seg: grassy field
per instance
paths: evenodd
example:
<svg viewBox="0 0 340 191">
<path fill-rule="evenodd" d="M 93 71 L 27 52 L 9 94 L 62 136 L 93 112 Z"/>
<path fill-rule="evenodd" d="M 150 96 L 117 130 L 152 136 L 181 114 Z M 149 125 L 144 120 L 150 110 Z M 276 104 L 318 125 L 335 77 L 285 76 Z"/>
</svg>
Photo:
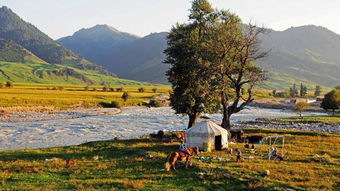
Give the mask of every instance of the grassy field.
<svg viewBox="0 0 340 191">
<path fill-rule="evenodd" d="M 156 95 L 163 94 L 168 94 L 170 87 L 166 86 L 111 86 L 108 88 L 123 88 L 123 91 L 127 91 L 130 95 L 129 99 L 125 102 L 121 99 L 123 92 L 103 92 L 103 86 L 89 86 L 87 91 L 85 91 L 85 86 L 69 85 L 32 84 L 14 84 L 13 88 L 0 88 L 0 107 L 28 107 L 43 106 L 54 107 L 60 109 L 66 109 L 78 106 L 87 107 L 97 107 L 103 104 L 110 103 L 115 100 L 119 102 L 124 106 L 133 106 L 140 105 Z M 139 94 L 138 89 L 142 87 L 145 87 L 145 92 Z M 157 89 L 156 93 L 152 92 L 153 87 Z M 59 90 L 61 88 L 64 90 Z"/>
<path fill-rule="evenodd" d="M 334 114 L 336 115 L 318 116 L 309 116 L 297 117 L 285 118 L 275 119 L 275 121 L 282 122 L 290 122 L 307 123 L 324 123 L 339 124 L 340 122 L 340 114 Z"/>
<path fill-rule="evenodd" d="M 235 163 L 235 155 L 229 155 L 224 151 L 208 153 L 201 153 L 199 157 L 217 157 L 230 159 L 230 161 L 216 160 L 200 160 L 196 156 L 193 160 L 193 166 L 185 171 L 183 162 L 179 162 L 177 166 L 178 170 L 168 173 L 163 170 L 165 159 L 168 153 L 177 150 L 179 143 L 153 142 L 146 138 L 130 140 L 122 140 L 95 142 L 88 143 L 76 146 L 31 150 L 0 151 L 0 190 L 64 190 L 68 189 L 77 190 L 179 190 L 282 190 L 290 189 L 299 190 L 339 190 L 340 174 L 340 135 L 311 132 L 302 132 L 256 129 L 247 129 L 246 135 L 269 135 L 278 134 L 286 136 L 286 144 L 285 161 L 281 162 L 264 159 L 261 155 L 267 153 L 268 146 L 256 145 L 257 149 L 253 159 L 245 159 L 240 163 Z M 241 148 L 244 157 L 252 155 L 240 144 L 230 144 L 231 148 Z M 64 161 L 68 159 L 76 159 L 75 165 L 67 168 Z M 261 175 L 264 170 L 270 170 L 270 175 L 265 177 Z"/>
</svg>

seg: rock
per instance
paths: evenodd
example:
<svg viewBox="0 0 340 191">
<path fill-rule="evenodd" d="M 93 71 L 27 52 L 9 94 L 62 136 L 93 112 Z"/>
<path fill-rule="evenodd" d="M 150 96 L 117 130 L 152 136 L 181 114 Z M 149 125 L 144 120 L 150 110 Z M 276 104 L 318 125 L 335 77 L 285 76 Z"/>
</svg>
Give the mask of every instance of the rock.
<svg viewBox="0 0 340 191">
<path fill-rule="evenodd" d="M 206 177 L 205 176 L 203 172 L 199 172 L 201 173 L 198 173 L 198 177 L 201 181 L 202 180 Z"/>
<path fill-rule="evenodd" d="M 261 176 L 265 177 L 270 175 L 270 171 L 269 170 L 265 170 L 260 173 L 261 175 Z"/>
<path fill-rule="evenodd" d="M 147 155 L 146 157 L 149 159 L 153 159 L 155 157 L 152 155 Z"/>
</svg>

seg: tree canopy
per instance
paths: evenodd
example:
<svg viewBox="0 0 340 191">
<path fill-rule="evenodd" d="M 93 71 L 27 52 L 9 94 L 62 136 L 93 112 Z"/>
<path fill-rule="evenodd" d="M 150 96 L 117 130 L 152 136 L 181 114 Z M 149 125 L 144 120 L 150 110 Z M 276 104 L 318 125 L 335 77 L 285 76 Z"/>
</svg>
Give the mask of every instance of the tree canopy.
<svg viewBox="0 0 340 191">
<path fill-rule="evenodd" d="M 167 73 L 168 79 L 172 84 L 173 92 L 171 95 L 171 105 L 177 113 L 185 114 L 189 115 L 189 127 L 191 127 L 202 112 L 209 113 L 217 112 L 222 104 L 224 119 L 222 125 L 226 128 L 230 128 L 230 116 L 240 111 L 253 100 L 252 95 L 253 87 L 265 79 L 264 72 L 253 64 L 253 61 L 265 57 L 268 52 L 260 51 L 259 44 L 258 35 L 265 31 L 261 28 L 251 25 L 245 27 L 237 15 L 225 10 L 214 10 L 207 0 L 194 0 L 190 12 L 189 19 L 189 23 L 175 25 L 168 36 L 168 47 L 165 51 L 166 57 L 165 63 L 172 65 Z M 247 96 L 244 97 L 243 89 L 247 87 Z M 232 104 L 228 105 L 231 100 Z"/>
<path fill-rule="evenodd" d="M 335 110 L 340 109 L 340 90 L 335 89 L 325 94 L 324 99 L 321 104 L 321 107 L 326 110 L 332 110 L 334 115 Z"/>
</svg>

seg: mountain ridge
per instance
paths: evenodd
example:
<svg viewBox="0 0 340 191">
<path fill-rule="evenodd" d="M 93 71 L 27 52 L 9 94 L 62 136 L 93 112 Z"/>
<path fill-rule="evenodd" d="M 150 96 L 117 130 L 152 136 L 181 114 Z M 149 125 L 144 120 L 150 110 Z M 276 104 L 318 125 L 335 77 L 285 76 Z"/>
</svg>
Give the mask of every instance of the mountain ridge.
<svg viewBox="0 0 340 191">
<path fill-rule="evenodd" d="M 262 47 L 265 49 L 273 49 L 268 57 L 255 63 L 268 71 L 270 79 L 262 87 L 269 89 L 286 89 L 294 83 L 306 83 L 310 89 L 316 85 L 320 85 L 330 87 L 340 84 L 340 58 L 337 53 L 340 52 L 340 36 L 332 31 L 324 27 L 312 25 L 303 25 L 305 26 L 294 27 L 281 31 L 276 31 L 268 28 L 269 34 L 261 35 Z M 156 83 L 167 83 L 165 72 L 169 66 L 163 63 L 165 56 L 162 51 L 166 48 L 166 40 L 167 32 L 161 33 L 153 33 L 144 37 L 139 38 L 132 42 L 124 46 L 110 52 L 105 56 L 100 57 L 105 61 L 98 63 L 109 70 L 115 72 L 118 76 L 130 79 L 146 81 Z M 87 55 L 82 56 L 87 57 Z"/>
<path fill-rule="evenodd" d="M 38 28 L 22 19 L 10 9 L 4 6 L 0 8 L 0 80 L 29 83 L 35 83 L 88 84 L 103 84 L 114 85 L 118 84 L 127 85 L 132 85 L 149 84 L 131 80 L 119 79 L 112 73 L 108 71 L 101 66 L 95 64 L 88 61 L 81 56 L 72 52 L 56 42 L 38 29 Z"/>
<path fill-rule="evenodd" d="M 81 55 L 86 55 L 86 58 L 91 61 L 101 65 L 105 65 L 105 61 L 101 58 L 104 57 L 112 51 L 120 48 L 130 43 L 139 38 L 138 36 L 123 32 L 121 32 L 114 28 L 110 26 L 106 25 L 97 25 L 89 28 L 84 28 L 77 31 L 71 36 L 64 37 L 56 40 L 59 43 L 63 45 Z"/>
</svg>

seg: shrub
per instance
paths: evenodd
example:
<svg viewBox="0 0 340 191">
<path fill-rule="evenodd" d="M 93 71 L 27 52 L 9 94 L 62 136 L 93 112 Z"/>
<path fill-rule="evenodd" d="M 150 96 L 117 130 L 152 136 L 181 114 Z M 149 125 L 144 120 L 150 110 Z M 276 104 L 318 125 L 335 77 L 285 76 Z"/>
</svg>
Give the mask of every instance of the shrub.
<svg viewBox="0 0 340 191">
<path fill-rule="evenodd" d="M 85 86 L 87 87 L 84 87 L 84 91 L 88 91 L 89 90 L 89 86 Z"/>
<path fill-rule="evenodd" d="M 158 92 L 157 91 L 157 88 L 153 88 L 152 91 L 154 93 Z"/>
<path fill-rule="evenodd" d="M 92 91 L 97 91 L 97 89 L 96 88 L 92 88 Z"/>
<path fill-rule="evenodd" d="M 276 97 L 281 98 L 289 97 L 289 94 L 287 92 L 283 91 L 284 92 L 275 92 L 275 95 L 272 96 Z"/>
<path fill-rule="evenodd" d="M 3 88 L 4 86 L 4 84 L 2 83 L 0 83 L 0 88 Z"/>
<path fill-rule="evenodd" d="M 122 87 L 120 88 L 116 88 L 116 91 L 119 92 L 123 92 L 124 89 Z"/>
<path fill-rule="evenodd" d="M 116 101 L 112 101 L 111 104 L 111 105 L 113 108 L 117 108 L 120 109 L 121 107 L 121 106 L 120 102 Z"/>
<path fill-rule="evenodd" d="M 110 93 L 111 92 L 114 92 L 114 88 L 109 88 Z"/>
<path fill-rule="evenodd" d="M 142 93 L 145 92 L 145 88 L 142 87 L 138 89 L 138 92 Z"/>
<path fill-rule="evenodd" d="M 63 86 L 59 86 L 58 89 L 59 90 L 61 91 L 65 89 L 64 88 Z"/>
<path fill-rule="evenodd" d="M 308 103 L 306 102 L 299 102 L 295 105 L 294 110 L 294 111 L 298 112 L 300 116 L 301 118 L 302 116 L 302 112 L 306 110 L 308 107 Z"/>
<path fill-rule="evenodd" d="M 5 85 L 7 88 L 12 88 L 13 86 L 12 82 L 8 81 L 7 81 Z"/>
<path fill-rule="evenodd" d="M 110 88 L 106 86 L 105 85 L 102 89 L 103 92 L 107 92 L 109 89 Z"/>
<path fill-rule="evenodd" d="M 121 97 L 124 101 L 125 103 L 127 101 L 129 97 L 129 93 L 128 92 L 124 92 L 122 95 L 122 97 Z"/>
<path fill-rule="evenodd" d="M 160 101 L 158 100 L 153 100 L 155 99 L 151 100 L 150 99 L 149 106 L 154 107 L 162 107 L 163 105 L 164 104 Z"/>
</svg>

